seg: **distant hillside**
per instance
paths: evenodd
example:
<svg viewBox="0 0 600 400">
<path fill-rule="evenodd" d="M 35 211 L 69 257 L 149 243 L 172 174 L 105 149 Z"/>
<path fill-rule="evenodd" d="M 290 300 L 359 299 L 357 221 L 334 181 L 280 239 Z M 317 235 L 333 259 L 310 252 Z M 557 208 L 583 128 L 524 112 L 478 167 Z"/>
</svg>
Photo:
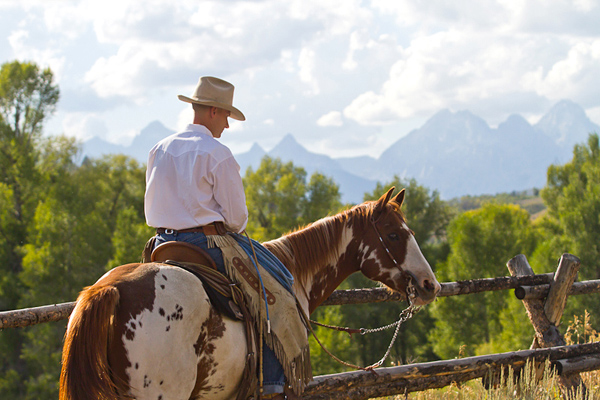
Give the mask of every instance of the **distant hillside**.
<svg viewBox="0 0 600 400">
<path fill-rule="evenodd" d="M 447 201 L 450 205 L 455 207 L 462 212 L 477 209 L 488 203 L 501 204 L 514 204 L 518 205 L 527 211 L 533 219 L 537 218 L 543 214 L 547 208 L 539 194 L 539 190 L 535 189 L 519 192 L 514 191 L 510 193 L 501 193 L 494 195 L 464 196 Z"/>
<path fill-rule="evenodd" d="M 349 158 L 343 161 L 350 171 L 362 176 L 360 171 L 368 171 L 368 176 L 382 181 L 389 180 L 396 174 L 405 178 L 415 178 L 421 185 L 438 190 L 442 197 L 447 199 L 468 194 L 474 195 L 526 190 L 532 187 L 544 187 L 548 165 L 561 164 L 569 160 L 575 143 L 585 142 L 590 132 L 599 132 L 600 128 L 589 120 L 579 105 L 564 100 L 555 106 L 533 127 L 520 115 L 512 115 L 494 130 L 485 121 L 468 111 L 452 112 L 448 110 L 439 111 L 420 128 L 412 131 L 388 148 L 372 166 L 366 168 Z M 363 158 L 360 163 L 366 163 Z"/>
<path fill-rule="evenodd" d="M 153 121 L 139 132 L 141 133 L 136 136 L 129 146 L 116 145 L 95 137 L 83 143 L 83 155 L 92 158 L 98 158 L 110 154 L 125 154 L 134 158 L 141 163 L 146 163 L 149 151 L 158 141 L 176 132 L 168 129 L 160 121 Z"/>
<path fill-rule="evenodd" d="M 330 177 L 339 185 L 342 196 L 342 201 L 346 203 L 361 203 L 365 193 L 373 190 L 377 182 L 368 178 L 362 177 L 347 171 L 338 161 L 327 156 L 310 152 L 300 145 L 292 135 L 288 133 L 271 151 L 265 152 L 259 145 L 255 145 L 247 152 L 235 156 L 243 171 L 250 167 L 257 169 L 262 158 L 267 155 L 273 158 L 278 158 L 285 162 L 291 161 L 297 166 L 302 166 L 306 171 L 309 176 L 316 172 L 319 172 Z"/>
<path fill-rule="evenodd" d="M 568 100 L 564 100 L 557 103 L 533 126 L 519 114 L 511 115 L 496 128 L 492 128 L 481 118 L 466 110 L 455 112 L 443 110 L 435 114 L 421 127 L 400 138 L 380 155 L 378 159 L 365 156 L 334 159 L 324 154 L 312 153 L 299 144 L 291 134 L 285 135 L 279 144 L 269 151 L 263 150 L 257 143 L 247 152 L 235 155 L 244 172 L 248 167 L 256 168 L 265 154 L 305 168 L 309 174 L 318 171 L 333 178 L 339 184 L 343 202 L 360 203 L 365 193 L 373 190 L 377 182 L 388 183 L 396 175 L 403 179 L 414 178 L 421 185 L 438 192 L 443 199 L 526 190 L 545 186 L 547 168 L 552 164 L 562 164 L 571 159 L 574 144 L 586 142 L 589 134 L 593 132 L 600 133 L 600 127 L 591 121 L 580 106 Z M 145 164 L 148 151 L 158 140 L 174 133 L 156 120 L 142 130 L 129 147 L 117 146 L 95 138 L 83 144 L 84 155 L 93 157 L 113 153 L 125 153 Z"/>
</svg>

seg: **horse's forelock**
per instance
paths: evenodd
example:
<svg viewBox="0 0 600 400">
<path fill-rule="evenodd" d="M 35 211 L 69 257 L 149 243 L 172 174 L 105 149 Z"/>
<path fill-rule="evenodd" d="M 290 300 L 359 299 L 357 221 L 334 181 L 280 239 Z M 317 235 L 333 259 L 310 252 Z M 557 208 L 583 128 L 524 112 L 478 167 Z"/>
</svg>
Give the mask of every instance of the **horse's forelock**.
<svg viewBox="0 0 600 400">
<path fill-rule="evenodd" d="M 392 212 L 396 213 L 404 223 L 408 222 L 404 213 L 401 208 L 402 205 L 392 199 L 387 203 L 385 208 L 382 214 L 378 215 L 376 219 L 382 218 L 383 214 L 387 214 L 388 210 L 391 208 Z M 356 206 L 353 208 L 362 208 L 362 213 L 370 219 L 372 219 L 376 210 L 378 203 L 377 201 L 370 201 Z"/>
<path fill-rule="evenodd" d="M 388 204 L 391 206 L 394 211 L 394 212 L 398 214 L 402 221 L 406 223 L 407 221 L 406 217 L 401 208 L 401 205 L 394 201 L 390 201 Z"/>
</svg>

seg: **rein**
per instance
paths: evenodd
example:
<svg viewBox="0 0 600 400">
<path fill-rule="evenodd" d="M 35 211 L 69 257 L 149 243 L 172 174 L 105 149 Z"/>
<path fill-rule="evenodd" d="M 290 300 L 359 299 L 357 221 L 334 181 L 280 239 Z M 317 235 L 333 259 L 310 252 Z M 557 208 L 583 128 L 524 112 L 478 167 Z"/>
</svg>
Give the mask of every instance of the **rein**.
<svg viewBox="0 0 600 400">
<path fill-rule="evenodd" d="M 369 371 L 381 366 L 388 357 L 395 342 L 401 325 L 416 314 L 423 307 L 414 305 L 413 302 L 416 297 L 416 289 L 409 274 L 402 270 L 399 264 L 383 240 L 382 236 L 376 226 L 376 222 L 372 217 L 370 220 L 379 240 L 387 254 L 396 266 L 400 269 L 402 274 L 408 277 L 408 282 L 406 288 L 406 296 L 409 306 L 400 313 L 397 321 L 388 325 L 377 328 L 370 329 L 362 328 L 357 329 L 323 324 L 307 318 L 311 323 L 319 326 L 340 331 L 346 332 L 351 336 L 355 333 L 359 333 L 362 335 L 379 332 L 396 326 L 394 334 L 388 347 L 382 358 L 377 362 L 366 367 L 362 367 L 343 361 L 331 353 L 320 341 L 317 337 L 313 329 L 309 326 L 309 330 L 317 342 L 326 353 L 336 361 L 341 364 L 355 369 Z"/>
</svg>

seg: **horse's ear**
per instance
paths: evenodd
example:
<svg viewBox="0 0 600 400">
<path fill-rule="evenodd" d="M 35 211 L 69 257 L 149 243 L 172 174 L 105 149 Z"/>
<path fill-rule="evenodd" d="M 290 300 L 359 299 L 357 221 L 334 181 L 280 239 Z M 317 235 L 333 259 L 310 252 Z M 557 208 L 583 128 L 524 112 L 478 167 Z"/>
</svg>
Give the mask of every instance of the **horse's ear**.
<svg viewBox="0 0 600 400">
<path fill-rule="evenodd" d="M 402 206 L 405 196 L 405 188 L 403 188 L 395 197 L 393 200 L 393 202 L 397 203 L 400 207 Z"/>
<path fill-rule="evenodd" d="M 384 211 L 385 207 L 388 203 L 395 189 L 395 187 L 391 187 L 385 194 L 380 197 L 375 206 L 373 213 L 373 217 L 376 221 L 377 220 L 380 214 Z"/>
<path fill-rule="evenodd" d="M 378 201 L 378 203 L 382 203 L 383 206 L 385 206 L 389 201 L 392 196 L 393 192 L 395 189 L 396 188 L 392 186 L 384 195 L 382 195 Z"/>
</svg>

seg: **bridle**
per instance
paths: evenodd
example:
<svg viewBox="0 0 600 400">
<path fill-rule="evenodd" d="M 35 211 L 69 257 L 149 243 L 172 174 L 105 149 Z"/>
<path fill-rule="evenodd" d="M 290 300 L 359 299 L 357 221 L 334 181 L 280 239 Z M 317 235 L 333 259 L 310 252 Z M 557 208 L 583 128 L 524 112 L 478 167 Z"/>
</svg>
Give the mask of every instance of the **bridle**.
<svg viewBox="0 0 600 400">
<path fill-rule="evenodd" d="M 414 280 L 411 274 L 403 269 L 391 252 L 389 248 L 384 241 L 382 236 L 377 227 L 376 222 L 377 222 L 371 215 L 370 221 L 373 228 L 383 248 L 396 267 L 400 270 L 402 277 L 407 281 L 405 290 L 406 298 L 410 306 L 412 307 L 413 301 L 416 297 L 416 288 L 414 285 Z"/>
</svg>

